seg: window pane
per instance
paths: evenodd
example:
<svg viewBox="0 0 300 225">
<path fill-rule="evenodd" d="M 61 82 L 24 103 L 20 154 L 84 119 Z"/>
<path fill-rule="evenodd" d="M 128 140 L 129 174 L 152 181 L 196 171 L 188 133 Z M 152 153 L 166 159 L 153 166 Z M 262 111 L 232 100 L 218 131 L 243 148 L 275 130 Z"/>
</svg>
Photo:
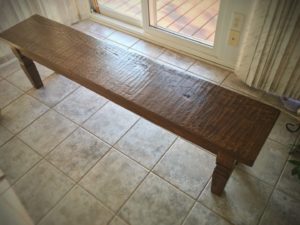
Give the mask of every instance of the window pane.
<svg viewBox="0 0 300 225">
<path fill-rule="evenodd" d="M 214 41 L 215 34 L 220 4 L 220 0 L 154 0 L 150 7 L 154 7 L 153 13 L 157 15 L 150 15 L 151 20 L 150 25 L 185 37 L 205 43 L 209 45 L 213 45 Z"/>
<path fill-rule="evenodd" d="M 98 0 L 98 1 L 100 8 L 100 13 L 102 8 L 102 10 L 104 10 L 108 9 L 109 10 L 116 12 L 116 13 L 124 15 L 137 20 L 141 20 L 141 0 Z"/>
</svg>

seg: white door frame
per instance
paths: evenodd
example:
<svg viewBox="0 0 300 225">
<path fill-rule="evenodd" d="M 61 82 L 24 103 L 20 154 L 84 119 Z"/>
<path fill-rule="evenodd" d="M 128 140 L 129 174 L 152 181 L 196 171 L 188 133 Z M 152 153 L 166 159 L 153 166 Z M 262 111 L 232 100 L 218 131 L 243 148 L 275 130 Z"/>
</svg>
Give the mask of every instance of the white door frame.
<svg viewBox="0 0 300 225">
<path fill-rule="evenodd" d="M 145 31 L 147 33 L 155 39 L 158 38 L 161 40 L 164 40 L 164 44 L 169 45 L 171 43 L 176 46 L 180 50 L 191 53 L 196 56 L 203 58 L 219 63 L 219 59 L 222 53 L 222 47 L 226 41 L 226 37 L 225 39 L 227 29 L 223 25 L 223 21 L 227 19 L 225 15 L 227 5 L 229 0 L 222 0 L 220 6 L 220 12 L 218 18 L 216 30 L 215 43 L 213 47 L 207 44 L 203 43 L 181 36 L 175 34 L 171 32 L 150 26 L 150 17 L 153 17 L 149 12 L 155 13 L 156 10 L 149 8 L 149 2 L 152 6 L 152 0 L 143 0 L 142 3 L 143 28 Z"/>
<path fill-rule="evenodd" d="M 145 40 L 164 47 L 177 51 L 190 56 L 231 70 L 234 68 L 239 51 L 239 45 L 234 47 L 227 44 L 228 36 L 232 21 L 232 16 L 235 11 L 244 15 L 244 26 L 247 22 L 248 15 L 252 6 L 253 0 L 221 0 L 219 18 L 218 16 L 217 27 L 215 38 L 215 43 L 213 47 L 191 40 L 187 40 L 186 38 L 175 35 L 170 32 L 159 30 L 150 26 L 148 6 L 148 0 L 141 0 L 142 4 L 142 28 L 130 25 L 115 19 L 96 13 L 91 13 L 91 19 L 95 21 Z M 242 39 L 244 35 L 243 29 L 241 32 L 240 39 Z"/>
</svg>

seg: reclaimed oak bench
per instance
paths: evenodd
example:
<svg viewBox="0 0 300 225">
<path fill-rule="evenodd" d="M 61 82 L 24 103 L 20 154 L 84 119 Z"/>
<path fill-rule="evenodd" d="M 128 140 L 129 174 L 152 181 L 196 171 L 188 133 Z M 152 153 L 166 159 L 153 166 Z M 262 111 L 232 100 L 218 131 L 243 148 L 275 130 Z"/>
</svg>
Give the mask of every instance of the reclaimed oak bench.
<svg viewBox="0 0 300 225">
<path fill-rule="evenodd" d="M 40 16 L 35 15 L 26 20 L 1 33 L 0 38 L 8 43 L 19 60 L 22 68 L 35 88 L 41 88 L 43 84 L 33 61 L 40 63 L 131 111 L 164 128 L 216 154 L 216 166 L 213 172 L 211 190 L 215 194 L 221 194 L 237 162 L 252 166 L 279 114 L 278 110 L 264 104 L 192 76 L 157 63 L 145 57 L 133 53 L 94 38 L 76 30 Z"/>
</svg>

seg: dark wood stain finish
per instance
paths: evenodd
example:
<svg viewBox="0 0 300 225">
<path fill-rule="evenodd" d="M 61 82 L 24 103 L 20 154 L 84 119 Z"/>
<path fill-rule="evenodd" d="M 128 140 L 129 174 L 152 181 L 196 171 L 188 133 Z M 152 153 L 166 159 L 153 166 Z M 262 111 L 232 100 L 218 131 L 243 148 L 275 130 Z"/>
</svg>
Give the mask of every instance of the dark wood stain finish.
<svg viewBox="0 0 300 225">
<path fill-rule="evenodd" d="M 69 27 L 55 22 L 37 15 L 34 15 L 28 19 L 1 33 L 0 38 L 8 43 L 21 57 L 21 62 L 28 59 L 34 60 L 94 91 L 116 103 L 136 113 L 162 127 L 218 155 L 217 166 L 214 173 L 215 178 L 222 176 L 228 179 L 232 169 L 228 164 L 229 158 L 251 166 L 256 158 L 279 114 L 278 110 L 264 104 L 184 73 L 159 64 L 149 59 L 96 39 Z M 28 69 L 27 72 L 32 73 L 31 79 L 37 88 L 41 86 L 40 81 L 36 77 L 34 69 Z M 216 188 L 214 193 L 220 194 L 220 188 Z M 227 170 L 226 176 L 219 172 L 217 172 Z M 213 184 L 218 183 L 224 183 L 213 180 Z M 222 170 L 217 169 L 223 164 Z"/>
<path fill-rule="evenodd" d="M 18 49 L 11 47 L 13 48 L 11 48 L 14 54 L 17 58 L 18 59 L 22 69 L 31 83 L 35 88 L 39 88 L 44 86 L 43 85 L 41 78 L 37 69 L 33 61 L 29 58 L 23 55 L 22 54 Z"/>
</svg>

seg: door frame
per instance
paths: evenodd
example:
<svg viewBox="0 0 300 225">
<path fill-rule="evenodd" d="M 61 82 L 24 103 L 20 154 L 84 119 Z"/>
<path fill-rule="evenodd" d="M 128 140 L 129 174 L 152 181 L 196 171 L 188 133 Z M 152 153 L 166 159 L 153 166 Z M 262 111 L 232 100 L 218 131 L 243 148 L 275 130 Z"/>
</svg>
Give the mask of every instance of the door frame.
<svg viewBox="0 0 300 225">
<path fill-rule="evenodd" d="M 225 15 L 227 9 L 226 8 L 229 0 L 220 0 L 220 6 L 217 24 L 216 29 L 215 41 L 213 46 L 206 44 L 204 40 L 201 44 L 201 42 L 193 40 L 183 36 L 177 35 L 169 31 L 156 28 L 150 25 L 150 17 L 152 17 L 149 12 L 156 11 L 148 7 L 153 0 L 143 0 L 142 3 L 142 14 L 143 28 L 149 35 L 159 39 L 164 40 L 164 44 L 173 43 L 180 50 L 185 52 L 189 52 L 197 56 L 202 58 L 206 58 L 215 62 L 217 62 L 221 55 L 223 51 L 222 46 L 226 45 L 226 34 L 227 28 L 223 25 L 227 18 Z"/>
<path fill-rule="evenodd" d="M 240 44 L 234 47 L 227 44 L 228 37 L 232 21 L 232 16 L 235 11 L 244 15 L 244 20 L 243 27 L 247 24 L 250 10 L 253 4 L 253 0 L 221 0 L 220 9 L 222 6 L 216 28 L 221 30 L 216 32 L 215 41 L 215 46 L 211 49 L 206 49 L 201 46 L 196 47 L 190 44 L 186 43 L 186 39 L 159 34 L 140 27 L 134 26 L 96 12 L 91 12 L 90 17 L 93 21 L 115 29 L 152 43 L 184 54 L 199 60 L 228 69 L 232 71 L 235 66 L 240 48 Z M 149 15 L 148 11 L 142 12 L 142 26 L 149 26 L 145 23 L 149 22 Z M 142 0 L 142 10 L 147 9 L 145 4 L 147 4 L 148 0 Z M 242 40 L 245 32 L 243 28 L 241 32 L 240 39 Z"/>
</svg>

